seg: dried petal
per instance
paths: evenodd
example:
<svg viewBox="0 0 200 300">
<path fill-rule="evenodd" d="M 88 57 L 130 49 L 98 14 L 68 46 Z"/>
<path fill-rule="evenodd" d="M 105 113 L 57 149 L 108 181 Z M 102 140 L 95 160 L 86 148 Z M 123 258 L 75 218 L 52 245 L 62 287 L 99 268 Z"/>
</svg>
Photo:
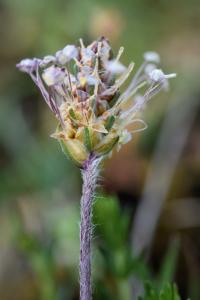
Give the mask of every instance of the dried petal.
<svg viewBox="0 0 200 300">
<path fill-rule="evenodd" d="M 71 60 L 77 58 L 78 54 L 78 49 L 73 45 L 69 45 L 67 46 L 62 50 L 57 51 L 56 54 L 57 61 L 61 64 L 65 64 Z"/>
<path fill-rule="evenodd" d="M 145 74 L 149 77 L 151 73 L 153 70 L 157 69 L 157 66 L 154 64 L 148 63 L 150 64 L 147 64 L 144 70 Z"/>
<path fill-rule="evenodd" d="M 119 74 L 123 73 L 126 69 L 126 68 L 123 64 L 116 60 L 109 60 L 111 61 L 107 61 L 105 65 L 106 69 L 110 72 L 114 74 Z"/>
<path fill-rule="evenodd" d="M 176 73 L 167 74 L 163 74 L 165 73 L 160 69 L 154 69 L 149 75 L 151 80 L 154 82 L 160 82 L 166 79 L 176 78 L 174 77 L 176 77 Z"/>
<path fill-rule="evenodd" d="M 62 51 L 64 55 L 68 58 L 68 61 L 72 59 L 77 58 L 78 54 L 78 50 L 77 47 L 76 47 L 73 45 L 69 45 L 65 47 Z"/>
<path fill-rule="evenodd" d="M 39 60 L 35 59 L 30 59 L 26 58 L 28 59 L 24 59 L 20 61 L 21 62 L 16 65 L 16 66 L 20 71 L 24 72 L 29 73 L 33 72 L 36 68 Z"/>
<path fill-rule="evenodd" d="M 54 66 L 52 66 L 46 69 L 45 69 L 42 75 L 42 77 L 47 85 L 50 86 L 52 86 L 56 84 L 61 83 L 64 79 L 65 75 L 63 71 L 59 68 Z"/>
<path fill-rule="evenodd" d="M 46 55 L 40 63 L 41 68 L 42 67 L 46 67 L 48 64 L 53 63 L 57 60 L 56 59 L 54 56 L 50 55 L 47 56 Z"/>
<path fill-rule="evenodd" d="M 150 62 L 157 63 L 157 65 L 160 61 L 160 57 L 158 53 L 153 51 L 149 51 L 144 53 L 144 58 L 146 62 Z"/>
</svg>

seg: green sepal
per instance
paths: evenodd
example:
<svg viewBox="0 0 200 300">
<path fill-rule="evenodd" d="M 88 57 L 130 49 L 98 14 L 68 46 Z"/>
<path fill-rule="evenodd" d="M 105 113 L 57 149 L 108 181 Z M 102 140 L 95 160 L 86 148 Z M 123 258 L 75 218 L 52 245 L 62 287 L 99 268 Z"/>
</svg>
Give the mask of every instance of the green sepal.
<svg viewBox="0 0 200 300">
<path fill-rule="evenodd" d="M 79 73 L 79 68 L 76 63 L 73 65 L 73 69 L 74 75 L 77 75 L 78 71 Z"/>
<path fill-rule="evenodd" d="M 88 93 L 92 96 L 94 93 L 95 86 L 94 85 L 90 85 L 89 87 L 88 85 Z"/>
<path fill-rule="evenodd" d="M 82 167 L 83 163 L 88 159 L 88 155 L 89 155 L 84 145 L 79 141 L 75 139 L 70 139 L 65 141 L 61 139 L 60 141 L 61 147 L 65 155 L 73 161 L 78 167 Z"/>
<path fill-rule="evenodd" d="M 113 148 L 115 146 L 119 139 L 119 136 L 115 137 L 114 137 L 110 140 L 108 140 L 108 136 L 107 135 L 97 147 L 95 150 L 95 151 L 97 154 L 98 155 L 105 155 L 109 153 Z"/>
<path fill-rule="evenodd" d="M 63 140 L 59 139 L 59 141 L 61 148 L 63 152 L 66 156 L 66 157 L 72 161 L 73 161 L 73 162 L 76 166 L 80 168 L 82 165 L 81 163 L 74 159 L 67 147 Z"/>
<path fill-rule="evenodd" d="M 69 110 L 69 114 L 74 127 L 77 129 L 78 128 L 77 117 L 73 109 L 71 107 Z"/>
<path fill-rule="evenodd" d="M 115 118 L 112 114 L 107 120 L 105 127 L 108 132 L 112 127 L 115 121 Z"/>
<path fill-rule="evenodd" d="M 107 148 L 107 149 L 103 154 L 105 155 L 109 153 L 113 148 L 115 146 L 119 139 L 119 137 L 116 137 L 110 145 L 111 146 Z"/>
<path fill-rule="evenodd" d="M 85 126 L 84 131 L 84 138 L 83 136 L 84 140 L 84 144 L 86 148 L 88 151 L 88 152 L 92 152 L 92 144 L 90 136 L 90 132 L 87 126 L 86 128 Z"/>
<path fill-rule="evenodd" d="M 71 108 L 69 109 L 69 113 L 70 117 L 74 120 L 77 120 L 74 110 Z"/>
</svg>

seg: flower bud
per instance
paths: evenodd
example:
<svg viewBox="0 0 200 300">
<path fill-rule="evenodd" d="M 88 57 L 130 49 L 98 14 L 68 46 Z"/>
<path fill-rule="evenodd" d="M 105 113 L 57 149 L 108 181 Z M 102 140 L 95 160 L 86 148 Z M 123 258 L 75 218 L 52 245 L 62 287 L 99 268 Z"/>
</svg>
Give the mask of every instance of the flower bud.
<svg viewBox="0 0 200 300">
<path fill-rule="evenodd" d="M 87 159 L 88 157 L 88 153 L 85 148 L 83 144 L 78 140 L 76 139 L 71 139 L 67 140 L 59 139 L 62 150 L 66 156 L 72 160 L 76 165 L 80 167 Z"/>
</svg>

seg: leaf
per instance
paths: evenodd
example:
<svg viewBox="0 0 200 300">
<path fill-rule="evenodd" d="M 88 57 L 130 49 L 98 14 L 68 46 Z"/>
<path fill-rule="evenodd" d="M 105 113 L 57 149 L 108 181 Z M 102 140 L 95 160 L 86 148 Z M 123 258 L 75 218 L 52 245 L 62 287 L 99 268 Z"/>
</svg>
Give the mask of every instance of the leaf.
<svg viewBox="0 0 200 300">
<path fill-rule="evenodd" d="M 179 297 L 177 286 L 174 284 L 169 284 L 169 283 L 165 285 L 163 289 L 162 289 L 160 293 L 159 300 L 181 300 L 180 295 Z"/>
<path fill-rule="evenodd" d="M 105 266 L 106 272 L 112 273 L 113 278 L 123 279 L 127 280 L 129 275 L 133 269 L 132 267 L 131 252 L 128 245 L 128 232 L 130 217 L 127 212 L 122 213 L 119 203 L 117 199 L 113 197 L 103 197 L 99 195 L 95 203 L 94 210 L 94 223 L 96 224 L 96 228 L 97 234 L 99 238 L 101 253 L 105 262 Z"/>
<path fill-rule="evenodd" d="M 117 250 L 119 248 L 124 247 L 124 245 L 128 236 L 128 230 L 130 219 L 129 214 L 122 213 L 117 198 L 113 197 L 105 197 L 98 194 L 94 207 L 94 221 L 96 225 L 97 223 L 97 228 L 102 237 L 107 245 L 109 249 Z"/>
<path fill-rule="evenodd" d="M 166 283 L 162 289 L 160 291 L 153 287 L 152 283 L 148 282 L 145 285 L 145 289 L 144 296 L 142 296 L 138 297 L 138 300 L 181 300 L 176 284 L 172 284 Z"/>
<path fill-rule="evenodd" d="M 151 274 L 150 270 L 147 265 L 143 260 L 141 257 L 135 257 L 131 259 L 130 268 L 130 273 L 136 275 L 137 277 L 138 278 L 144 281 L 145 280 L 147 280 L 151 278 Z"/>
<path fill-rule="evenodd" d="M 172 282 L 174 275 L 176 267 L 176 264 L 178 256 L 180 243 L 179 239 L 173 239 L 170 244 L 161 266 L 160 272 L 158 276 L 158 282 L 160 289 L 164 284 L 166 282 Z"/>
</svg>

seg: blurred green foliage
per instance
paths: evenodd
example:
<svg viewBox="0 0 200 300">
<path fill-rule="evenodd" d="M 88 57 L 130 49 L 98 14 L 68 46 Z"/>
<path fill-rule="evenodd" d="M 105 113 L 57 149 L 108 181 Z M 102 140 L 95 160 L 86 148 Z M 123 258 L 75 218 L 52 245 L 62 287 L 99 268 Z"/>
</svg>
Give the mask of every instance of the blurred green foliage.
<svg viewBox="0 0 200 300">
<path fill-rule="evenodd" d="M 178 291 L 176 285 L 165 284 L 165 285 L 161 291 L 159 292 L 154 289 L 150 284 L 146 284 L 145 288 L 145 292 L 144 297 L 139 297 L 139 299 L 137 300 L 179 300 L 181 299 L 178 293 Z"/>
<path fill-rule="evenodd" d="M 176 263 L 175 258 L 177 255 L 177 239 L 172 243 L 161 266 L 160 275 L 155 277 L 148 266 L 141 257 L 137 257 L 133 256 L 129 243 L 130 212 L 126 211 L 122 214 L 117 198 L 98 195 L 95 200 L 93 220 L 94 220 L 94 244 L 93 269 L 95 286 L 94 293 L 94 299 L 131 299 L 131 286 L 128 281 L 132 276 L 144 282 L 149 281 L 159 290 L 163 288 L 166 282 L 172 282 L 174 277 Z M 33 232 L 27 229 L 22 217 L 15 216 L 15 227 L 14 242 L 20 252 L 24 254 L 29 263 L 34 275 L 38 292 L 39 299 L 44 300 L 50 300 L 71 299 L 77 292 L 77 283 L 78 272 L 76 271 L 78 263 L 78 227 L 75 220 L 78 220 L 78 212 L 77 207 L 71 206 L 66 209 L 60 208 L 44 216 L 45 221 L 42 227 L 42 231 L 46 232 L 45 237 L 41 236 L 41 230 Z M 156 290 L 148 293 L 156 295 Z M 62 213 L 67 218 L 61 218 Z M 56 218 L 59 213 L 59 220 Z M 144 298 L 147 299 L 155 299 L 153 298 Z"/>
</svg>

